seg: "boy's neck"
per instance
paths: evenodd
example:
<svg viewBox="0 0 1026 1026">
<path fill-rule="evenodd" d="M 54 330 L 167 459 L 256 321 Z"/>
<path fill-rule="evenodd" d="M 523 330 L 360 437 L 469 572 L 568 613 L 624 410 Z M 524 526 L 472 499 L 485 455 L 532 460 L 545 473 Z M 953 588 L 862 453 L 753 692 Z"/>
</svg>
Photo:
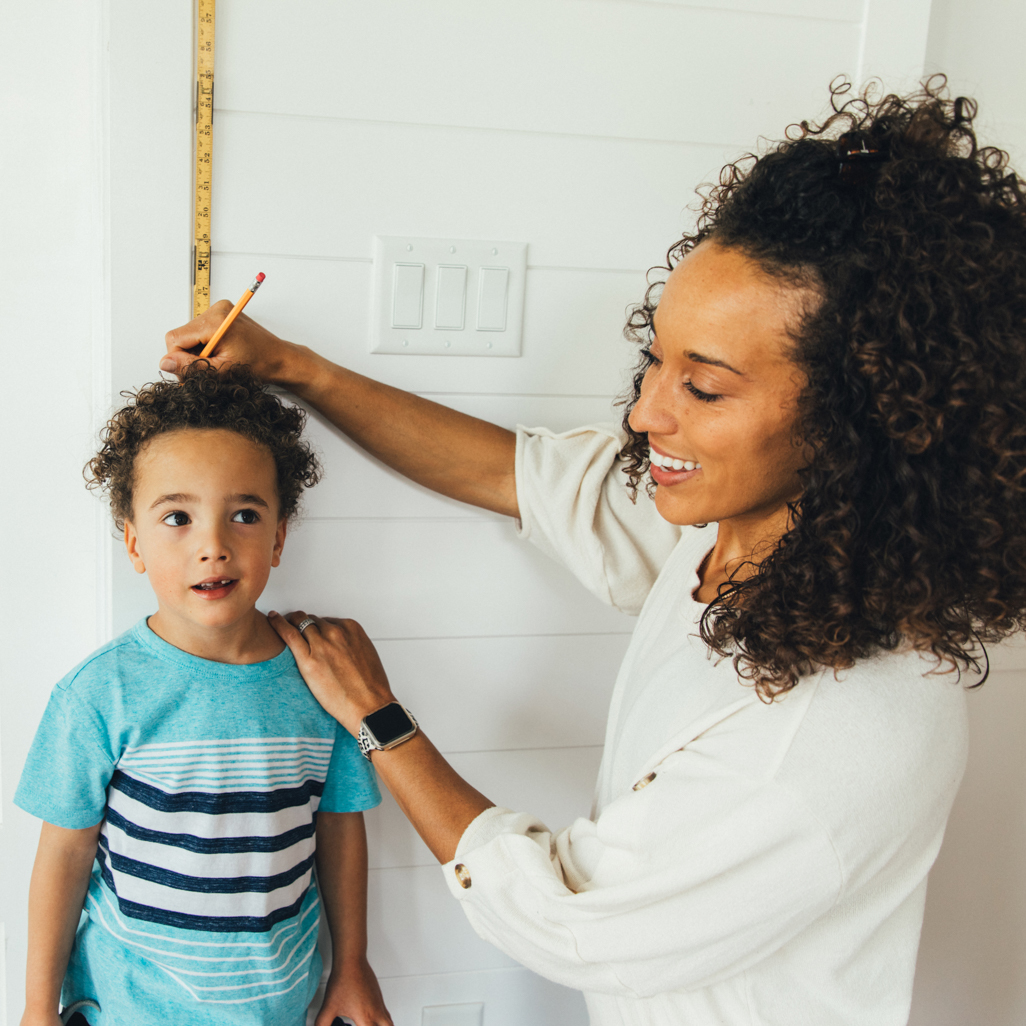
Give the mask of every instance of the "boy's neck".
<svg viewBox="0 0 1026 1026">
<path fill-rule="evenodd" d="M 225 626 L 208 627 L 180 617 L 162 608 L 148 618 L 148 627 L 163 640 L 181 650 L 201 658 L 217 662 L 243 665 L 266 661 L 280 654 L 286 645 L 270 625 L 265 615 L 254 608 L 248 616 Z"/>
</svg>

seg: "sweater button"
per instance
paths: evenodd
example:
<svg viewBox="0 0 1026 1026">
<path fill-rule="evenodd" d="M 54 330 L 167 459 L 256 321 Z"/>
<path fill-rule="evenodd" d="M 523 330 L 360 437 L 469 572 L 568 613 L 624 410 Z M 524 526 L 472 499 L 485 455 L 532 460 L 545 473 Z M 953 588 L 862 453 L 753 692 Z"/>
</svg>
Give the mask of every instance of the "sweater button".
<svg viewBox="0 0 1026 1026">
<path fill-rule="evenodd" d="M 634 784 L 632 790 L 637 791 L 641 790 L 649 784 L 655 779 L 657 774 L 655 772 L 651 772 Z"/>
<path fill-rule="evenodd" d="M 469 889 L 472 884 L 471 876 L 465 865 L 461 863 L 455 866 L 455 874 L 460 885 L 465 889 Z"/>
</svg>

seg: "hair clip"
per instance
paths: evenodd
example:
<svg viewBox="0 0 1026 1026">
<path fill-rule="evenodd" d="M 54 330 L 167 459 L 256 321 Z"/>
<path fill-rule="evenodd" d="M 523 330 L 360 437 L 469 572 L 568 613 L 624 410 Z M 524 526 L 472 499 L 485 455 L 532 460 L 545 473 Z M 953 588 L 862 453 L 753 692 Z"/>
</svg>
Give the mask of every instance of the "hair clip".
<svg viewBox="0 0 1026 1026">
<path fill-rule="evenodd" d="M 840 136 L 837 142 L 838 172 L 839 179 L 849 184 L 860 184 L 869 180 L 874 169 L 889 159 L 889 153 L 881 149 L 868 147 L 865 139 L 859 132 L 849 132 Z"/>
</svg>

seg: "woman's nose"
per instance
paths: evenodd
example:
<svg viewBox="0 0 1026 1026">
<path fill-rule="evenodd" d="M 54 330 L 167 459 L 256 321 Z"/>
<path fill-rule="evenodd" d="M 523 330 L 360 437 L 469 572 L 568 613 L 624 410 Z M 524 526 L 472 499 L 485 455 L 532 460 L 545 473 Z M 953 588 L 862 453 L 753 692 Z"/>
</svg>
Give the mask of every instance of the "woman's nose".
<svg viewBox="0 0 1026 1026">
<path fill-rule="evenodd" d="M 672 391 L 660 366 L 652 366 L 646 371 L 642 384 L 639 398 L 628 418 L 630 426 L 638 434 L 672 435 L 676 430 L 677 422 L 672 403 Z"/>
</svg>

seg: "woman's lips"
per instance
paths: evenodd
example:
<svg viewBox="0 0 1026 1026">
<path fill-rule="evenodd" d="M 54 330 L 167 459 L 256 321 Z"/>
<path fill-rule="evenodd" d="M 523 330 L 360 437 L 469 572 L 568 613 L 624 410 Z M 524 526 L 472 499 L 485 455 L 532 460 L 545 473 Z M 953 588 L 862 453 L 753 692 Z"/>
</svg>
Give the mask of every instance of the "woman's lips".
<svg viewBox="0 0 1026 1026">
<path fill-rule="evenodd" d="M 657 485 L 668 486 L 679 484 L 694 478 L 702 472 L 701 467 L 690 470 L 667 470 L 654 464 L 650 464 L 649 471 Z"/>
<path fill-rule="evenodd" d="M 196 585 L 191 588 L 194 594 L 205 600 L 214 600 L 223 598 L 230 594 L 234 588 L 238 584 L 238 580 L 233 579 L 222 585 L 213 586 L 205 585 L 207 586 Z"/>
</svg>

